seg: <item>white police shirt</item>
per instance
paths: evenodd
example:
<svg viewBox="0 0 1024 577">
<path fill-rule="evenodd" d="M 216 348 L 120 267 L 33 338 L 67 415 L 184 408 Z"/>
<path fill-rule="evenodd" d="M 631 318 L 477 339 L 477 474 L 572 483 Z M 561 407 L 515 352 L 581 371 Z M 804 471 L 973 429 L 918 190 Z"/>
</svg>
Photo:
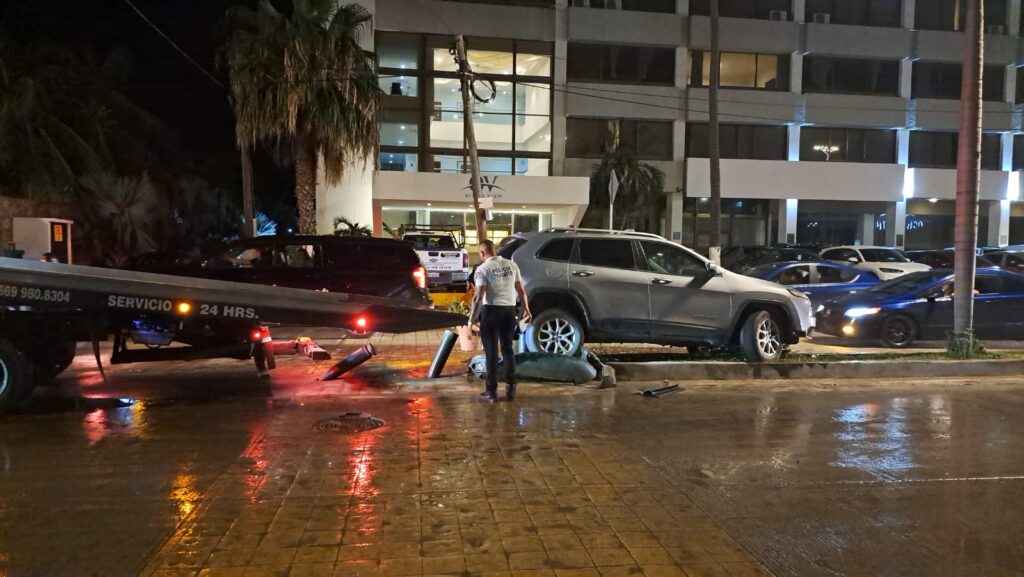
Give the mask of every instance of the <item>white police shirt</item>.
<svg viewBox="0 0 1024 577">
<path fill-rule="evenodd" d="M 477 268 L 474 277 L 474 281 L 477 291 L 483 291 L 483 305 L 510 306 L 515 306 L 517 294 L 515 288 L 516 281 L 522 281 L 518 266 L 512 261 L 499 256 L 489 258 Z"/>
</svg>

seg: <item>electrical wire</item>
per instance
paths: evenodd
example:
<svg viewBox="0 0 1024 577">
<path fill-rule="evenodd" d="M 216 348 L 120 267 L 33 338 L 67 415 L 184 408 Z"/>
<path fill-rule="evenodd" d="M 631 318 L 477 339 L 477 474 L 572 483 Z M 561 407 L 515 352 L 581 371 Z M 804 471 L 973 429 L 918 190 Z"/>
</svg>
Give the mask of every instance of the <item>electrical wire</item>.
<svg viewBox="0 0 1024 577">
<path fill-rule="evenodd" d="M 227 91 L 227 87 L 223 84 L 212 74 L 194 59 L 145 15 L 142 11 L 133 4 L 131 0 L 123 0 L 140 18 L 163 38 L 178 52 L 185 58 L 195 67 L 218 86 Z"/>
</svg>

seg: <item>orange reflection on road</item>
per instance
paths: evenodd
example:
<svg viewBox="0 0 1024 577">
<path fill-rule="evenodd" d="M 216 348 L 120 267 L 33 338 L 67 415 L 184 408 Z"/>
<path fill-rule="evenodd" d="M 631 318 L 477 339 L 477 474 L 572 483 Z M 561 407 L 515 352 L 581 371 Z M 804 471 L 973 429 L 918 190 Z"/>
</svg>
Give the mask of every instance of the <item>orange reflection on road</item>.
<svg viewBox="0 0 1024 577">
<path fill-rule="evenodd" d="M 169 497 L 174 503 L 177 508 L 177 522 L 182 522 L 188 518 L 198 505 L 202 497 L 201 493 L 196 488 L 196 476 L 191 471 L 191 463 L 175 476 L 172 485 L 172 489 Z"/>
<path fill-rule="evenodd" d="M 353 440 L 352 449 L 347 458 L 348 467 L 351 472 L 347 494 L 361 498 L 373 497 L 379 494 L 379 489 L 373 485 L 373 480 L 378 470 L 374 451 L 377 441 L 376 431 L 367 431 L 359 435 Z"/>
</svg>

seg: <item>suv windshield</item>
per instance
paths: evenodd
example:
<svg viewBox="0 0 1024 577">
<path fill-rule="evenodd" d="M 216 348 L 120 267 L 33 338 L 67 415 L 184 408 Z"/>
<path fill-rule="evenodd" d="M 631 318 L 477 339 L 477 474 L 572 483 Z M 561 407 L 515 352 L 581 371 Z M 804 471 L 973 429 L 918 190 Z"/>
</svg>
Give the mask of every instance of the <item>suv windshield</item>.
<svg viewBox="0 0 1024 577">
<path fill-rule="evenodd" d="M 888 262 L 892 263 L 901 262 L 911 262 L 896 250 L 888 249 L 859 249 L 866 262 Z"/>
<path fill-rule="evenodd" d="M 412 243 L 416 250 L 455 250 L 460 248 L 452 235 L 431 235 L 417 234 L 415 235 L 405 235 L 404 240 Z"/>
<path fill-rule="evenodd" d="M 888 281 L 879 284 L 864 291 L 869 292 L 888 294 L 898 294 L 911 293 L 939 279 L 949 276 L 949 272 L 937 271 L 923 271 L 925 272 L 910 273 Z"/>
</svg>

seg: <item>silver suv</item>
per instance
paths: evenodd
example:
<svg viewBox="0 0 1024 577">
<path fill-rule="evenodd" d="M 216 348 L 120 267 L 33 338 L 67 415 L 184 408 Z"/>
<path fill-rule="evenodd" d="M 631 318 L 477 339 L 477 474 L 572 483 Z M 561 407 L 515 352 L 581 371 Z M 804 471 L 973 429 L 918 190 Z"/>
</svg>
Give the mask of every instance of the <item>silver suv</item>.
<svg viewBox="0 0 1024 577">
<path fill-rule="evenodd" d="M 516 262 L 522 272 L 534 320 L 525 335 L 527 350 L 573 355 L 585 342 L 647 343 L 693 347 L 708 346 L 736 347 L 752 362 L 778 359 L 787 345 L 795 343 L 812 329 L 814 321 L 810 300 L 803 293 L 772 283 L 729 272 L 686 248 L 653 234 L 570 228 L 515 235 L 505 241 L 498 253 Z"/>
</svg>

